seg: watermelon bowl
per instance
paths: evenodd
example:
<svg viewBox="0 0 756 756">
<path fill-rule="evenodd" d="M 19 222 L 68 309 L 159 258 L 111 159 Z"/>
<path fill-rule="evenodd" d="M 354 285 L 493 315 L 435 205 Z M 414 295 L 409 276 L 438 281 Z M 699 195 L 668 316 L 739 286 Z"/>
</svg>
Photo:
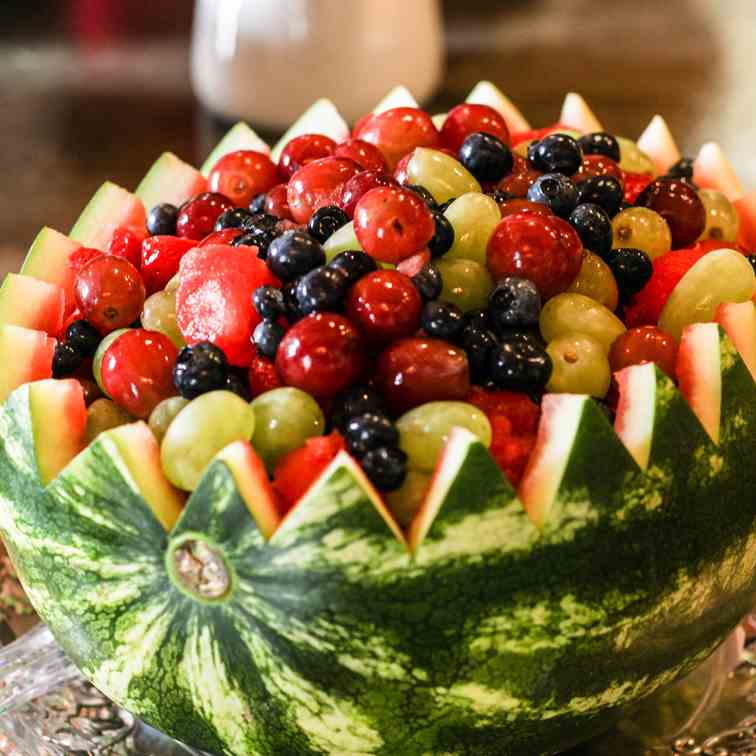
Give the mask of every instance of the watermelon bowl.
<svg viewBox="0 0 756 756">
<path fill-rule="evenodd" d="M 271 503 L 266 478 L 249 442 L 236 441 L 219 452 L 185 502 L 161 472 L 158 442 L 141 421 L 105 431 L 82 449 L 86 410 L 80 382 L 49 378 L 50 336 L 10 315 L 0 331 L 5 402 L 0 409 L 0 531 L 30 600 L 70 659 L 101 692 L 155 728 L 209 754 L 301 756 L 319 754 L 406 756 L 557 753 L 609 727 L 625 709 L 688 673 L 708 657 L 756 603 L 756 310 L 752 301 L 720 305 L 715 321 L 687 326 L 679 343 L 678 386 L 652 363 L 628 367 L 617 375 L 619 398 L 614 426 L 590 396 L 546 394 L 535 449 L 516 491 L 477 436 L 455 428 L 436 466 L 428 494 L 407 529 L 401 529 L 355 459 L 342 451 L 283 518 Z M 39 264 L 80 245 L 97 246 L 115 225 L 132 222 L 144 204 L 183 200 L 201 187 L 201 173 L 165 157 L 134 196 L 109 184 L 98 193 L 66 242 L 47 229 L 30 258 L 42 275 L 54 266 Z M 213 155 L 248 146 L 255 137 L 247 127 L 237 127 Z M 334 114 L 320 106 L 317 121 L 299 132 L 330 129 Z M 512 117 L 503 95 L 495 104 Z"/>
</svg>

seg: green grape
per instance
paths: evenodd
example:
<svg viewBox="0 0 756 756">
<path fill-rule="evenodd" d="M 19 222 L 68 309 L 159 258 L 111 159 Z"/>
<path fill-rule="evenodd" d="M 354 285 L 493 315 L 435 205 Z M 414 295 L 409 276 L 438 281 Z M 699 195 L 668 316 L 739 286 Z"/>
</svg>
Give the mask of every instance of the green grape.
<svg viewBox="0 0 756 756">
<path fill-rule="evenodd" d="M 739 217 L 737 211 L 724 194 L 713 189 L 700 189 L 699 194 L 706 211 L 706 226 L 700 238 L 719 240 L 725 242 L 735 242 L 738 236 L 739 226 Z"/>
<path fill-rule="evenodd" d="M 254 411 L 256 420 L 256 428 L 252 444 L 271 472 L 280 458 L 289 452 L 302 447 L 307 439 L 322 434 L 325 428 L 325 419 L 321 408 L 312 396 L 302 390 L 291 387 L 283 387 L 266 392 L 255 398 L 251 405 Z"/>
<path fill-rule="evenodd" d="M 426 148 L 416 148 L 407 166 L 408 183 L 414 185 L 421 185 L 427 189 L 439 204 L 453 198 L 469 192 L 481 192 L 481 187 L 477 180 L 465 169 L 460 162 L 448 155 L 437 150 Z"/>
<path fill-rule="evenodd" d="M 614 248 L 634 248 L 639 249 L 647 253 L 652 260 L 670 251 L 672 244 L 671 232 L 667 221 L 660 215 L 651 209 L 643 207 L 633 207 L 623 210 L 615 216 L 612 222 Z"/>
<path fill-rule="evenodd" d="M 101 398 L 94 401 L 87 409 L 87 416 L 86 433 L 87 443 L 91 442 L 102 432 L 134 421 L 131 415 L 125 410 L 110 399 Z"/>
<path fill-rule="evenodd" d="M 401 527 L 406 528 L 411 522 L 424 500 L 432 478 L 432 474 L 417 470 L 409 469 L 404 482 L 399 489 L 385 495 L 386 501 L 391 512 Z"/>
<path fill-rule="evenodd" d="M 474 261 L 460 258 L 451 259 L 442 258 L 435 263 L 443 279 L 443 289 L 439 300 L 455 304 L 464 311 L 487 307 L 489 294 L 495 286 L 486 266 Z"/>
<path fill-rule="evenodd" d="M 657 172 L 654 164 L 652 160 L 646 153 L 641 150 L 633 140 L 623 137 L 616 137 L 620 147 L 620 161 L 619 165 L 622 170 L 629 172 L 650 174 L 655 176 Z"/>
<path fill-rule="evenodd" d="M 327 263 L 335 257 L 342 252 L 350 250 L 356 250 L 363 251 L 354 232 L 353 223 L 352 221 L 340 228 L 329 237 L 323 246 L 326 256 Z"/>
<path fill-rule="evenodd" d="M 485 446 L 490 446 L 492 435 L 491 426 L 485 414 L 476 407 L 466 402 L 452 401 L 438 401 L 424 404 L 407 412 L 398 419 L 397 426 L 400 436 L 400 447 L 408 456 L 408 468 L 432 473 L 436 465 L 439 455 L 448 441 L 452 428 L 456 426 L 465 428 L 477 436 Z"/>
<path fill-rule="evenodd" d="M 161 401 L 154 409 L 150 415 L 148 420 L 148 424 L 158 442 L 162 441 L 169 426 L 178 413 L 189 403 L 189 400 L 179 396 L 174 396 Z"/>
<path fill-rule="evenodd" d="M 746 256 L 732 249 L 720 249 L 708 253 L 690 268 L 673 290 L 662 311 L 658 324 L 659 328 L 679 340 L 685 327 L 693 323 L 713 321 L 718 305 L 725 302 L 741 303 L 751 299 L 756 289 L 756 275 Z"/>
<path fill-rule="evenodd" d="M 477 192 L 471 192 L 458 197 L 447 209 L 444 214 L 451 224 L 455 234 L 453 245 L 443 259 L 454 259 L 459 258 L 472 260 L 484 266 L 488 263 L 486 254 L 488 242 L 501 218 L 499 207 L 493 198 Z"/>
<path fill-rule="evenodd" d="M 143 328 L 164 334 L 180 349 L 185 346 L 185 342 L 176 322 L 176 291 L 158 291 L 145 300 L 140 320 Z"/>
<path fill-rule="evenodd" d="M 626 329 L 621 320 L 606 307 L 595 300 L 581 294 L 573 293 L 562 293 L 549 300 L 542 309 L 539 324 L 542 335 L 547 344 L 555 339 L 568 334 L 577 333 L 591 336 L 601 343 L 607 355 L 612 344 Z"/>
<path fill-rule="evenodd" d="M 578 293 L 596 300 L 613 312 L 617 307 L 619 299 L 619 292 L 615 277 L 607 264 L 597 255 L 584 249 L 581 267 L 578 275 L 567 289 L 567 293 Z"/>
<path fill-rule="evenodd" d="M 203 473 L 217 453 L 234 441 L 251 439 L 255 429 L 255 414 L 251 406 L 239 396 L 229 391 L 219 390 L 203 394 L 189 402 L 174 418 L 168 427 L 161 443 L 161 461 L 164 473 L 171 483 L 183 490 L 191 491 L 195 489 Z"/>
<path fill-rule="evenodd" d="M 164 290 L 167 292 L 174 292 L 177 290 L 180 283 L 180 274 L 177 272 L 167 283 Z"/>
<path fill-rule="evenodd" d="M 101 367 L 103 358 L 105 353 L 110 346 L 118 337 L 129 329 L 124 328 L 113 331 L 103 338 L 98 347 L 93 358 L 93 363 L 92 368 L 94 378 L 102 393 L 108 396 L 101 381 Z"/>
<path fill-rule="evenodd" d="M 584 334 L 575 333 L 562 336 L 550 342 L 547 347 L 547 352 L 552 360 L 553 368 L 546 390 L 552 393 L 563 393 L 586 394 L 599 398 L 606 396 L 611 383 L 611 370 L 609 361 L 603 345 L 594 338 Z"/>
</svg>

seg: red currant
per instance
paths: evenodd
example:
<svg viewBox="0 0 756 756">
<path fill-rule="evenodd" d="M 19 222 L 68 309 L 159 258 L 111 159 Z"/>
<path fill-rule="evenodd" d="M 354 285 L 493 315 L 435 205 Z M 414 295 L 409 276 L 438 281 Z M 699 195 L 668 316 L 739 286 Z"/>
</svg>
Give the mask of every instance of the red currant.
<svg viewBox="0 0 756 756">
<path fill-rule="evenodd" d="M 198 241 L 204 238 L 212 232 L 219 216 L 224 212 L 234 208 L 234 203 L 222 194 L 206 192 L 198 195 L 183 205 L 180 210 L 177 220 L 177 236 Z"/>
<path fill-rule="evenodd" d="M 255 355 L 252 360 L 249 370 L 249 387 L 253 398 L 270 390 L 281 387 L 283 385 L 276 369 L 275 365 L 272 360 L 259 355 Z"/>
<path fill-rule="evenodd" d="M 606 175 L 610 175 L 616 178 L 622 183 L 624 179 L 624 173 L 617 163 L 607 156 L 599 154 L 589 154 L 583 156 L 583 160 L 580 168 L 571 178 L 574 183 L 580 183 L 594 176 Z"/>
<path fill-rule="evenodd" d="M 173 383 L 172 374 L 177 355 L 176 345 L 162 333 L 140 329 L 129 329 L 116 338 L 104 353 L 101 368 L 101 381 L 105 390 L 115 402 L 137 418 L 146 419 L 158 403 L 176 393 Z"/>
<path fill-rule="evenodd" d="M 386 172 L 388 168 L 386 161 L 381 152 L 377 147 L 370 143 L 360 139 L 351 139 L 338 145 L 333 154 L 338 157 L 345 157 L 351 159 L 363 168 L 363 170 L 368 170 Z"/>
<path fill-rule="evenodd" d="M 108 254 L 123 258 L 127 260 L 139 270 L 141 262 L 141 248 L 142 242 L 146 235 L 145 233 L 139 233 L 132 229 L 125 227 L 120 227 L 115 229 L 111 238 L 106 248 L 106 254 Z"/>
<path fill-rule="evenodd" d="M 400 413 L 430 401 L 449 400 L 463 400 L 470 390 L 469 364 L 464 351 L 444 341 L 425 338 L 408 338 L 391 344 L 383 351 L 378 360 L 375 379 L 376 387 L 394 411 Z"/>
<path fill-rule="evenodd" d="M 332 156 L 336 147 L 336 142 L 327 136 L 319 134 L 305 134 L 294 138 L 287 143 L 282 152 L 279 161 L 279 170 L 282 177 L 286 180 L 290 179 L 293 174 L 303 166 L 314 160 Z"/>
<path fill-rule="evenodd" d="M 354 232 L 364 251 L 379 261 L 395 264 L 421 250 L 430 242 L 435 232 L 435 223 L 432 215 L 425 202 L 414 192 L 392 187 L 379 187 L 368 192 L 357 203 L 354 214 Z"/>
<path fill-rule="evenodd" d="M 246 208 L 255 196 L 267 191 L 279 182 L 278 168 L 266 154 L 250 150 L 241 150 L 224 155 L 215 165 L 208 176 L 208 188 L 210 192 L 219 193 L 231 200 L 237 206 Z"/>
<path fill-rule="evenodd" d="M 511 138 L 506 122 L 499 112 L 488 106 L 484 105 L 463 103 L 455 107 L 448 113 L 441 130 L 441 139 L 444 147 L 457 154 L 467 136 L 473 133 L 482 132 L 494 135 L 507 145 L 511 144 Z"/>
<path fill-rule="evenodd" d="M 287 188 L 287 196 L 290 213 L 296 223 L 307 223 L 312 214 L 320 207 L 338 202 L 342 188 L 345 182 L 361 170 L 354 161 L 346 158 L 329 157 L 312 161 L 298 170 L 292 177 Z"/>
<path fill-rule="evenodd" d="M 396 270 L 379 270 L 368 274 L 359 279 L 349 292 L 346 304 L 346 314 L 358 327 L 368 340 L 379 342 L 384 342 L 402 338 L 412 334 L 419 329 L 422 300 L 411 279 Z"/>
<path fill-rule="evenodd" d="M 287 192 L 287 184 L 278 184 L 268 191 L 265 200 L 264 207 L 264 211 L 269 214 L 284 220 L 293 220 L 288 203 Z"/>
<path fill-rule="evenodd" d="M 672 249 L 679 249 L 694 243 L 700 236 L 706 224 L 706 210 L 696 190 L 686 181 L 675 179 L 657 179 L 647 186 L 637 199 L 636 205 L 650 208 L 662 216 L 668 223 L 672 236 Z"/>
<path fill-rule="evenodd" d="M 361 336 L 353 324 L 343 316 L 331 313 L 314 313 L 302 319 L 290 328 L 279 345 L 275 362 L 278 373 L 286 385 L 297 387 L 317 397 L 332 397 L 353 383 L 364 367 L 365 355 Z"/>
<path fill-rule="evenodd" d="M 388 110 L 372 117 L 363 124 L 355 136 L 374 145 L 380 150 L 387 162 L 389 168 L 393 171 L 402 157 L 413 151 L 417 147 L 437 148 L 441 145 L 440 136 L 430 116 L 418 108 L 401 107 Z"/>
<path fill-rule="evenodd" d="M 144 283 L 137 269 L 129 262 L 123 258 L 107 255 L 103 255 L 90 262 L 80 270 L 75 279 L 75 296 L 77 305 L 84 318 L 103 333 L 126 327 L 137 319 L 142 309 L 146 295 Z"/>
<path fill-rule="evenodd" d="M 632 365 L 637 365 L 649 362 L 653 362 L 671 378 L 675 380 L 677 355 L 677 345 L 673 337 L 655 326 L 643 326 L 630 329 L 618 337 L 612 345 L 609 356 L 611 368 L 615 372 Z"/>
<path fill-rule="evenodd" d="M 499 203 L 500 210 L 502 217 L 519 214 L 533 214 L 545 217 L 552 217 L 553 213 L 546 205 L 523 199 L 512 199 L 503 201 Z"/>
<path fill-rule="evenodd" d="M 148 294 L 150 294 L 163 289 L 173 276 L 178 272 L 180 260 L 186 252 L 198 245 L 192 240 L 169 236 L 152 236 L 146 238 L 141 244 L 141 272 Z"/>
<path fill-rule="evenodd" d="M 338 204 L 346 213 L 352 219 L 356 205 L 363 195 L 372 189 L 381 186 L 396 186 L 395 180 L 385 173 L 380 171 L 370 170 L 366 170 L 356 174 L 347 181 L 343 186 Z"/>
<path fill-rule="evenodd" d="M 535 284 L 544 300 L 548 299 L 566 290 L 579 272 L 582 264 L 582 244 L 575 230 L 566 222 L 556 217 L 543 217 L 529 213 L 506 216 L 497 226 L 488 244 L 487 253 L 488 268 L 496 280 L 511 276 L 517 276 L 529 279 Z"/>
</svg>

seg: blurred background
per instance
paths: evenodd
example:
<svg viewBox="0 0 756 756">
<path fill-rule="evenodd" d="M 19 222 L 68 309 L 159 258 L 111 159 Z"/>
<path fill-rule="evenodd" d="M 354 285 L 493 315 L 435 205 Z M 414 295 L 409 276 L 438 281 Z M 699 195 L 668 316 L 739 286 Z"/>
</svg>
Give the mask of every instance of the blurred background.
<svg viewBox="0 0 756 756">
<path fill-rule="evenodd" d="M 328 94 L 347 114 L 378 86 L 406 82 L 418 95 L 433 90 L 425 104 L 436 113 L 462 100 L 479 78 L 491 79 L 519 106 L 535 127 L 555 121 L 565 91 L 580 91 L 609 130 L 635 139 L 655 113 L 663 112 L 684 153 L 693 154 L 704 140 L 718 139 L 750 187 L 756 184 L 756 0 L 603 0 L 444 0 L 406 0 L 402 3 L 371 0 L 207 0 L 198 2 L 195 69 L 203 77 L 206 101 L 213 101 L 213 114 L 199 103 L 192 88 L 190 56 L 194 4 L 187 0 L 1 0 L 0 5 L 0 142 L 6 177 L 0 184 L 0 274 L 17 267 L 37 230 L 46 224 L 66 232 L 98 185 L 107 177 L 132 190 L 156 156 L 165 148 L 198 165 L 230 121 L 222 106 L 241 92 L 254 127 L 271 139 L 290 109 Z M 330 70 L 345 71 L 326 92 L 321 79 Z M 381 45 L 397 44 L 400 37 L 402 54 L 378 56 Z M 437 40 L 445 62 L 435 76 L 433 51 Z M 233 87 L 219 73 L 236 59 Z M 360 64 L 343 65 L 353 54 Z"/>
</svg>

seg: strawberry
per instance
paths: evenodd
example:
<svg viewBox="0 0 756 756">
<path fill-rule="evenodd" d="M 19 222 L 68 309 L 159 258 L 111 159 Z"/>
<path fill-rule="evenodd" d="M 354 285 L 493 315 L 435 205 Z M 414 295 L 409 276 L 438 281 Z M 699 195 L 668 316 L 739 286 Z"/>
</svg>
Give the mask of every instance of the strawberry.
<svg viewBox="0 0 756 756">
<path fill-rule="evenodd" d="M 133 229 L 125 227 L 119 227 L 114 230 L 113 235 L 106 248 L 106 254 L 113 255 L 127 259 L 139 271 L 141 262 L 141 254 L 142 242 L 146 235 L 144 232 L 138 232 Z"/>
<path fill-rule="evenodd" d="M 197 246 L 197 242 L 190 239 L 158 235 L 145 238 L 141 245 L 141 267 L 141 272 L 148 294 L 161 290 L 178 271 L 181 259 L 185 253 Z"/>
</svg>

